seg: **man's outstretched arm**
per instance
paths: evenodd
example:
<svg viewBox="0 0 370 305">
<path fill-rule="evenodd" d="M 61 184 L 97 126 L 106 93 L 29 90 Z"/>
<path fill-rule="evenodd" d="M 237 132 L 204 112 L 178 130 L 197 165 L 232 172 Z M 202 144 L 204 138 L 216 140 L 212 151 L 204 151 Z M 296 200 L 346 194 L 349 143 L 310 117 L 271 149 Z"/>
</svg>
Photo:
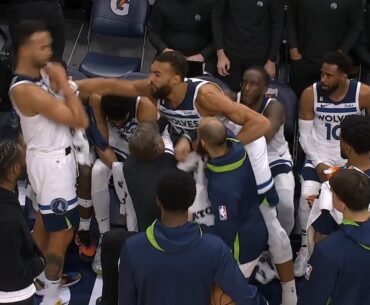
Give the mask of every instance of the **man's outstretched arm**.
<svg viewBox="0 0 370 305">
<path fill-rule="evenodd" d="M 242 143 L 247 144 L 267 134 L 271 130 L 271 125 L 268 119 L 244 105 L 234 102 L 213 85 L 206 85 L 202 86 L 198 95 L 197 102 L 199 106 L 205 113 L 205 115 L 210 116 L 221 114 L 233 122 L 243 127 L 237 135 L 237 137 Z"/>
<path fill-rule="evenodd" d="M 96 93 L 100 95 L 118 95 L 134 97 L 139 96 L 144 96 L 151 97 L 151 90 L 150 83 L 149 79 L 137 80 L 129 80 L 110 78 L 92 78 L 76 81 L 78 86 L 78 90 L 84 94 L 89 95 Z"/>
</svg>

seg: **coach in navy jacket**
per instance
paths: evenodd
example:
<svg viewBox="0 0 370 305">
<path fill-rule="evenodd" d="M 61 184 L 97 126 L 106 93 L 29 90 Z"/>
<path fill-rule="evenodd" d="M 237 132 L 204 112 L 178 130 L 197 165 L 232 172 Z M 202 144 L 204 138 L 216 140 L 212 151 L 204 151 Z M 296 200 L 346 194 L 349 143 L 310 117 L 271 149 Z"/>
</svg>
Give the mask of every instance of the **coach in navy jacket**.
<svg viewBox="0 0 370 305">
<path fill-rule="evenodd" d="M 227 132 L 222 122 L 215 118 L 204 118 L 201 122 L 198 131 L 200 151 L 204 151 L 209 157 L 206 167 L 206 174 L 208 182 L 207 188 L 212 211 L 215 216 L 215 223 L 212 232 L 220 236 L 227 245 L 233 250 L 234 256 L 240 264 L 245 264 L 257 259 L 262 252 L 267 248 L 267 243 L 268 235 L 266 225 L 259 208 L 259 199 L 257 191 L 257 186 L 252 168 L 243 144 L 233 137 L 227 138 Z"/>
<path fill-rule="evenodd" d="M 368 210 L 370 199 L 370 179 L 363 173 L 355 169 L 346 169 L 335 173 L 329 182 L 333 192 L 333 203 L 335 208 L 343 213 L 344 219 L 338 230 L 322 241 L 317 244 L 306 268 L 306 280 L 298 304 L 303 305 L 360 305 L 370 304 L 370 283 L 369 279 L 370 269 L 370 214 Z"/>
<path fill-rule="evenodd" d="M 256 287 L 250 286 L 239 269 L 228 248 L 219 237 L 203 233 L 198 224 L 187 222 L 187 212 L 195 198 L 195 181 L 190 174 L 177 170 L 173 170 L 166 173 L 160 180 L 157 187 L 157 197 L 161 212 L 161 221 L 155 221 L 144 233 L 140 233 L 128 239 L 121 253 L 119 289 L 119 305 L 208 305 L 210 301 L 212 284 L 216 282 L 226 294 L 231 295 L 236 305 L 266 305 L 265 299 L 257 294 Z"/>
</svg>

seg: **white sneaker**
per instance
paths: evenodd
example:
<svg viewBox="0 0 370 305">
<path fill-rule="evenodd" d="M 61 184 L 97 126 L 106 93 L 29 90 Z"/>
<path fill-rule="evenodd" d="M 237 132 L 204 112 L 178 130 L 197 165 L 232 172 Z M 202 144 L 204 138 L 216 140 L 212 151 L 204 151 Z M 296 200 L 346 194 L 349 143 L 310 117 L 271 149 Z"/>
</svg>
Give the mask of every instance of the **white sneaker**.
<svg viewBox="0 0 370 305">
<path fill-rule="evenodd" d="M 271 259 L 268 253 L 263 253 L 265 254 L 262 254 L 257 264 L 257 270 L 255 275 L 255 279 L 262 284 L 267 284 L 273 280 L 276 276 L 276 272 L 273 265 L 271 261 Z"/>
<path fill-rule="evenodd" d="M 100 238 L 98 247 L 97 247 L 93 262 L 92 263 L 92 268 L 95 273 L 99 276 L 102 276 L 102 272 L 101 255 L 101 238 Z"/>
<path fill-rule="evenodd" d="M 51 298 L 47 297 L 46 298 L 45 296 L 40 304 L 41 305 L 63 305 L 62 300 L 58 297 Z"/>
<path fill-rule="evenodd" d="M 301 246 L 301 247 L 297 255 L 297 257 L 294 263 L 294 275 L 297 277 L 302 277 L 305 273 L 306 266 L 309 258 L 308 246 Z"/>
</svg>

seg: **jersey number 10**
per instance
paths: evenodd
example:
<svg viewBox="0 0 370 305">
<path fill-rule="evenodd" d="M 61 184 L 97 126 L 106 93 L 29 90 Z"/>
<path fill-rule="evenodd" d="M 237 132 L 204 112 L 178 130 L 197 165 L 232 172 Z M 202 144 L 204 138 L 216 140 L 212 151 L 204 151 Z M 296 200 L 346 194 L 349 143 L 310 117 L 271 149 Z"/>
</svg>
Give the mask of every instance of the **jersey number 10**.
<svg viewBox="0 0 370 305">
<path fill-rule="evenodd" d="M 327 129 L 327 134 L 326 139 L 329 140 L 333 139 L 335 140 L 339 140 L 340 132 L 340 125 L 336 125 L 332 126 L 333 125 L 329 123 L 325 123 L 326 131 Z"/>
</svg>

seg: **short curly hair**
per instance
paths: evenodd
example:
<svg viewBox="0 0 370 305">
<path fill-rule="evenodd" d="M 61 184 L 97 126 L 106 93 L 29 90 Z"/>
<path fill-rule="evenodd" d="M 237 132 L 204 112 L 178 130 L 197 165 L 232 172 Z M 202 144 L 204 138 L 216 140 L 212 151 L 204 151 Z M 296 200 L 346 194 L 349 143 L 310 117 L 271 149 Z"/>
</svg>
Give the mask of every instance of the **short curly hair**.
<svg viewBox="0 0 370 305">
<path fill-rule="evenodd" d="M 341 128 L 341 136 L 342 140 L 352 147 L 356 152 L 358 154 L 364 154 L 370 152 L 370 117 L 366 115 L 349 115 L 351 116 L 346 116 L 340 124 Z"/>
</svg>

